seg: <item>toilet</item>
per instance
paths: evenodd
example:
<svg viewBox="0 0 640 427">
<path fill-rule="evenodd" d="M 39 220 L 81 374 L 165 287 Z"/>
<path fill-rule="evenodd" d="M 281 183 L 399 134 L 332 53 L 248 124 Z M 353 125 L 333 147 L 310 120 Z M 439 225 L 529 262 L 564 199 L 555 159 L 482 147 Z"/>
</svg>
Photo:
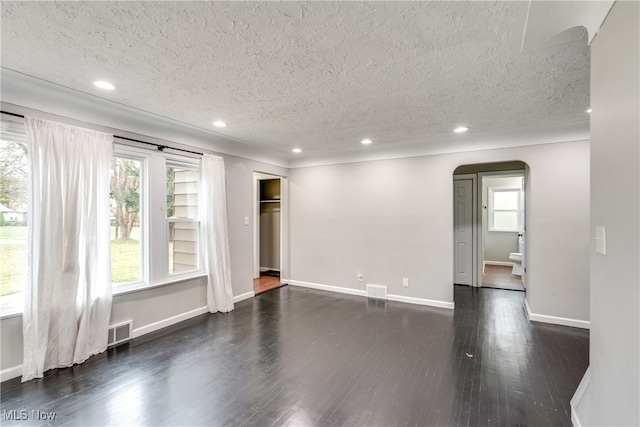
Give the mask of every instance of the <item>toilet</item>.
<svg viewBox="0 0 640 427">
<path fill-rule="evenodd" d="M 509 258 L 513 262 L 512 275 L 522 276 L 523 270 L 522 262 L 523 258 L 524 246 L 524 241 L 523 234 L 519 232 L 518 237 L 518 252 L 514 253 L 510 253 Z"/>
</svg>

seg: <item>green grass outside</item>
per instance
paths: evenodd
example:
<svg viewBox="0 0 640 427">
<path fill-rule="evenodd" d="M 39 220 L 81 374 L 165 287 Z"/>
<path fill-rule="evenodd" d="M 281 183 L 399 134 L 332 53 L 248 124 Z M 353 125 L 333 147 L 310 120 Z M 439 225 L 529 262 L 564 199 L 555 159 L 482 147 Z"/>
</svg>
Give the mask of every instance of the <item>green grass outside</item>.
<svg viewBox="0 0 640 427">
<path fill-rule="evenodd" d="M 27 244 L 25 236 L 24 243 L 20 244 L 0 244 L 0 296 L 10 295 L 22 290 L 26 278 L 27 262 Z M 0 227 L 1 229 L 6 227 Z M 2 240 L 8 240 L 3 238 Z"/>
<path fill-rule="evenodd" d="M 9 240 L 25 240 L 26 244 L 27 234 L 27 226 L 0 226 L 0 241 Z"/>
<path fill-rule="evenodd" d="M 15 241 L 15 243 L 7 244 L 0 244 L 0 296 L 10 295 L 20 291 L 25 283 L 27 264 L 27 227 L 2 226 L 0 230 L 0 241 Z M 112 227 L 111 255 L 112 267 L 112 283 L 122 283 L 140 280 L 140 254 L 139 227 L 132 229 L 131 239 L 119 240 L 113 240 L 116 228 Z"/>
<path fill-rule="evenodd" d="M 111 240 L 112 283 L 122 283 L 136 281 L 140 280 L 140 240 L 130 239 Z"/>
</svg>

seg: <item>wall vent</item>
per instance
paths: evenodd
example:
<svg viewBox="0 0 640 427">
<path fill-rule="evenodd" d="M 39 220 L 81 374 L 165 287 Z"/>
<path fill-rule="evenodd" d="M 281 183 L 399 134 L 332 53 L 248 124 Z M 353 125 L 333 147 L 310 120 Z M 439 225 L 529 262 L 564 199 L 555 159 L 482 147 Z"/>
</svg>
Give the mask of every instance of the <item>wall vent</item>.
<svg viewBox="0 0 640 427">
<path fill-rule="evenodd" d="M 374 285 L 368 284 L 367 283 L 366 288 L 367 297 L 372 298 L 385 299 L 386 301 L 387 297 L 387 286 L 379 285 Z"/>
<path fill-rule="evenodd" d="M 108 332 L 108 346 L 112 346 L 129 340 L 132 338 L 132 321 L 124 322 L 110 326 Z"/>
</svg>

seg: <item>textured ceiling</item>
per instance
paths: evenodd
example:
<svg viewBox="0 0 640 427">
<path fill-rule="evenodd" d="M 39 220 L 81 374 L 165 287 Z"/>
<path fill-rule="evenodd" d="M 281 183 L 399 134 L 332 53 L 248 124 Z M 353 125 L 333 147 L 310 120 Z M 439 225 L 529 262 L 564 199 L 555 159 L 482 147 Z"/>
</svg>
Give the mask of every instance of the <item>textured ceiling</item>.
<svg viewBox="0 0 640 427">
<path fill-rule="evenodd" d="M 453 144 L 471 136 L 577 125 L 588 128 L 589 84 L 589 52 L 586 29 L 576 26 L 549 46 L 521 52 L 529 4 L 525 2 L 129 2 L 2 2 L 2 67 L 222 134 L 242 141 L 289 154 L 293 146 L 303 148 L 303 155 L 323 155 L 358 149 L 362 138 L 371 138 L 376 146 L 418 146 L 449 137 Z M 119 87 L 114 93 L 100 92 L 90 84 L 95 79 L 107 79 Z M 451 132 L 459 124 L 467 124 L 472 129 L 462 137 Z M 222 119 L 229 124 L 222 130 L 212 128 L 212 120 Z"/>
</svg>

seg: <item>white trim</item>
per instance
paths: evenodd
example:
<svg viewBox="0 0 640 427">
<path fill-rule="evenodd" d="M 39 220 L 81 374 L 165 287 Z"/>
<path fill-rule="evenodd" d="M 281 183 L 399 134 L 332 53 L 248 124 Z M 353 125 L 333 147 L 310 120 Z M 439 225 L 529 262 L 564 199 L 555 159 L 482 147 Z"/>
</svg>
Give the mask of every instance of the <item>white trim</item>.
<svg viewBox="0 0 640 427">
<path fill-rule="evenodd" d="M 391 294 L 388 294 L 387 297 L 388 300 L 407 303 L 419 305 L 429 306 L 447 309 L 454 309 L 456 303 L 450 302 L 418 298 Z"/>
<path fill-rule="evenodd" d="M 483 265 L 486 266 L 486 265 L 505 266 L 512 267 L 514 263 L 512 262 L 493 261 L 483 261 Z"/>
<path fill-rule="evenodd" d="M 346 294 L 360 296 L 366 296 L 366 291 L 362 290 L 340 287 L 314 283 L 294 280 L 289 280 L 288 283 L 291 286 L 305 287 L 313 289 L 323 290 L 333 292 Z"/>
<path fill-rule="evenodd" d="M 531 312 L 529 305 L 527 300 L 525 298 L 525 305 L 527 314 L 530 321 L 535 321 L 539 322 L 559 325 L 579 328 L 586 329 L 590 329 L 590 321 L 579 320 L 575 319 L 553 316 L 537 314 Z"/>
<path fill-rule="evenodd" d="M 577 409 L 581 404 L 583 398 L 590 385 L 590 365 L 586 371 L 575 393 L 570 402 L 571 412 L 571 419 L 574 427 L 579 427 L 583 425 L 580 420 L 577 413 Z"/>
<path fill-rule="evenodd" d="M 346 294 L 366 297 L 366 291 L 364 290 L 340 287 L 314 283 L 294 280 L 289 280 L 288 284 L 292 286 L 305 287 L 313 289 L 323 290 L 333 292 Z M 454 303 L 442 301 L 402 296 L 399 295 L 387 294 L 387 300 L 412 304 L 430 306 L 441 308 L 452 309 L 454 308 Z"/>
<path fill-rule="evenodd" d="M 184 313 L 161 320 L 141 327 L 133 329 L 131 338 L 133 339 L 141 336 L 167 327 L 180 322 L 203 314 L 208 313 L 208 307 L 204 306 Z"/>
<path fill-rule="evenodd" d="M 262 272 L 271 271 L 275 271 L 280 272 L 280 269 L 278 268 L 263 267 L 259 267 L 259 270 L 262 274 Z"/>
<path fill-rule="evenodd" d="M 22 364 L 17 366 L 5 369 L 1 371 L 0 372 L 0 382 L 3 382 L 7 380 L 22 376 L 23 365 Z"/>
<path fill-rule="evenodd" d="M 246 293 L 238 295 L 233 297 L 233 300 L 234 304 L 247 299 L 255 297 L 255 292 L 253 291 L 251 291 Z"/>
</svg>

